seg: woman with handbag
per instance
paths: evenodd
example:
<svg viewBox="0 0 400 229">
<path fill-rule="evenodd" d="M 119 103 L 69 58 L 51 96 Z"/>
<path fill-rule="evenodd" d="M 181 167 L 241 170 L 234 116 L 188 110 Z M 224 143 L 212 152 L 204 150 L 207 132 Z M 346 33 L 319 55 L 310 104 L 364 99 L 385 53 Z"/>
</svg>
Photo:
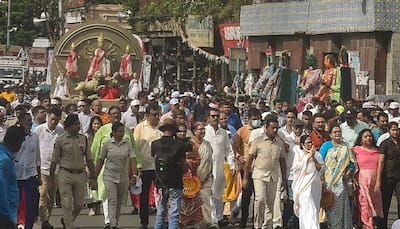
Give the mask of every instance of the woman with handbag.
<svg viewBox="0 0 400 229">
<path fill-rule="evenodd" d="M 329 131 L 331 140 L 323 143 L 320 149 L 320 153 L 325 163 L 325 185 L 326 189 L 332 191 L 334 194 L 334 201 L 333 205 L 330 209 L 326 209 L 326 215 L 329 228 L 352 229 L 352 211 L 351 213 L 349 194 L 347 188 L 346 178 L 350 177 L 351 172 L 354 168 L 355 160 L 348 146 L 343 142 L 341 129 L 339 125 L 333 125 Z"/>
<path fill-rule="evenodd" d="M 292 167 L 293 173 L 293 185 L 292 183 L 294 206 L 294 211 L 299 220 L 299 229 L 320 229 L 319 220 L 319 213 L 322 187 L 321 182 L 321 170 L 323 167 L 324 162 L 320 154 L 316 152 L 311 137 L 308 135 L 303 135 L 300 139 L 300 146 L 295 146 L 294 148 L 295 156 Z"/>
<path fill-rule="evenodd" d="M 382 198 L 380 189 L 374 190 L 377 178 L 377 172 L 379 157 L 379 152 L 375 145 L 375 141 L 370 129 L 364 129 L 358 134 L 353 151 L 356 157 L 359 169 L 356 176 L 358 187 L 357 197 L 361 215 L 361 220 L 367 229 L 373 229 L 375 224 L 379 221 L 378 219 L 383 217 L 382 202 Z"/>
</svg>

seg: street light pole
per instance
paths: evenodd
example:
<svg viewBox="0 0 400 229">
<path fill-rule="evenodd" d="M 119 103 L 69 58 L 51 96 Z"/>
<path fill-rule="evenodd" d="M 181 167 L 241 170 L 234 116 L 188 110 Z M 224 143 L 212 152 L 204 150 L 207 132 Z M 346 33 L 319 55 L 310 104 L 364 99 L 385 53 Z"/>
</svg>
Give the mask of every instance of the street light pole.
<svg viewBox="0 0 400 229">
<path fill-rule="evenodd" d="M 11 28 L 10 22 L 11 6 L 11 0 L 8 0 L 8 4 L 7 21 L 7 34 L 6 49 L 6 53 L 8 54 L 10 47 L 10 26 Z"/>
</svg>

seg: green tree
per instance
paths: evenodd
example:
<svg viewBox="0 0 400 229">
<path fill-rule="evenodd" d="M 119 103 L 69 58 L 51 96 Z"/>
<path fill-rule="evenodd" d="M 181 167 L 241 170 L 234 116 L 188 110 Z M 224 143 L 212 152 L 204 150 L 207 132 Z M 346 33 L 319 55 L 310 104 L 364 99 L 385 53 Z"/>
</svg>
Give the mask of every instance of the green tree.
<svg viewBox="0 0 400 229">
<path fill-rule="evenodd" d="M 38 29 L 34 27 L 32 19 L 40 14 L 40 0 L 20 0 L 16 1 L 11 1 L 11 9 L 10 22 L 11 28 L 17 28 L 10 33 L 10 45 L 26 45 L 28 46 L 32 44 L 33 40 L 37 37 Z M 8 2 L 1 2 L 0 5 L 0 41 L 2 44 L 6 44 L 7 34 L 7 18 Z"/>
<path fill-rule="evenodd" d="M 166 1 L 158 0 L 154 0 L 147 4 L 144 8 L 141 14 L 137 15 L 139 17 L 147 23 L 167 17 L 172 17 L 182 24 L 183 24 L 188 15 L 194 15 L 203 16 L 212 15 L 214 20 L 216 23 L 227 22 L 239 22 L 240 18 L 240 8 L 242 5 L 251 4 L 252 0 L 172 0 Z"/>
</svg>

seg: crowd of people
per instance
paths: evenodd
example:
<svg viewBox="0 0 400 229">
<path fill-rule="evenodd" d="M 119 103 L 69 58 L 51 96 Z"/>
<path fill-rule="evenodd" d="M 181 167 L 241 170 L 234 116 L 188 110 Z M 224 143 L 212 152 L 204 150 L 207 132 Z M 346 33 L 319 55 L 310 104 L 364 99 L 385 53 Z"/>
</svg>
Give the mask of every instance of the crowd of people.
<svg viewBox="0 0 400 229">
<path fill-rule="evenodd" d="M 101 214 L 100 208 L 102 204 L 105 228 L 118 229 L 121 207 L 130 195 L 134 214 L 139 215 L 141 228 L 149 228 L 149 215 L 155 205 L 157 209 L 155 228 L 221 228 L 233 223 L 242 228 L 292 228 L 311 229 L 320 228 L 345 229 L 357 226 L 367 228 L 387 228 L 389 210 L 394 191 L 399 204 L 400 191 L 399 102 L 387 100 L 381 108 L 375 101 L 362 102 L 346 99 L 341 103 L 326 103 L 315 100 L 299 111 L 286 102 L 277 100 L 270 104 L 261 99 L 246 97 L 242 100 L 228 95 L 181 93 L 176 91 L 166 96 L 142 91 L 135 100 L 120 99 L 117 105 L 103 108 L 101 100 L 86 98 L 66 103 L 39 90 L 31 93 L 6 85 L 0 95 L 0 216 L 0 228 L 32 228 L 35 220 L 40 221 L 42 229 L 55 228 L 49 223 L 57 191 L 60 197 L 63 213 L 61 220 L 64 229 L 74 228 L 74 221 L 86 203 L 90 209 L 89 215 Z"/>
</svg>

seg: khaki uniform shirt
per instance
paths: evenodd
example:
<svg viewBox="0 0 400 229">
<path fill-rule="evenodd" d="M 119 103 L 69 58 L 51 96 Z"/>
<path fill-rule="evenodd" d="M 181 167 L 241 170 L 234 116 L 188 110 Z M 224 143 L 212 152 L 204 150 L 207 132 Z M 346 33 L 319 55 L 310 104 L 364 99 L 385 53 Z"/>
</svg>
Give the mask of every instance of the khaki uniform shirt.
<svg viewBox="0 0 400 229">
<path fill-rule="evenodd" d="M 159 127 L 152 128 L 149 124 L 147 120 L 145 120 L 137 125 L 135 128 L 134 133 L 134 138 L 137 143 L 141 160 L 142 160 L 142 170 L 145 171 L 155 170 L 155 164 L 153 156 L 151 154 L 151 144 L 152 142 L 161 138 L 163 133 L 157 128 Z"/>
<path fill-rule="evenodd" d="M 285 158 L 285 152 L 284 143 L 276 136 L 274 140 L 266 136 L 262 136 L 255 139 L 252 144 L 249 151 L 249 155 L 254 155 L 254 161 L 252 178 L 269 182 L 278 182 L 278 179 L 281 175 L 281 169 L 279 159 L 281 158 Z"/>
<path fill-rule="evenodd" d="M 132 148 L 132 144 L 126 139 L 122 139 L 118 144 L 113 137 L 110 140 L 104 143 L 101 150 L 100 159 L 105 160 L 106 158 L 103 179 L 110 181 L 114 183 L 119 183 L 128 180 L 128 165 L 131 163 L 127 163 L 130 159 L 135 158 L 135 154 Z"/>
<path fill-rule="evenodd" d="M 90 146 L 86 144 L 88 144 L 87 138 L 84 135 L 80 134 L 73 136 L 67 132 L 60 136 L 56 141 L 54 151 L 52 157 L 52 162 L 58 164 L 62 167 L 72 170 L 77 170 L 85 168 L 85 156 L 87 161 L 92 161 L 92 155 L 90 151 Z"/>
</svg>

